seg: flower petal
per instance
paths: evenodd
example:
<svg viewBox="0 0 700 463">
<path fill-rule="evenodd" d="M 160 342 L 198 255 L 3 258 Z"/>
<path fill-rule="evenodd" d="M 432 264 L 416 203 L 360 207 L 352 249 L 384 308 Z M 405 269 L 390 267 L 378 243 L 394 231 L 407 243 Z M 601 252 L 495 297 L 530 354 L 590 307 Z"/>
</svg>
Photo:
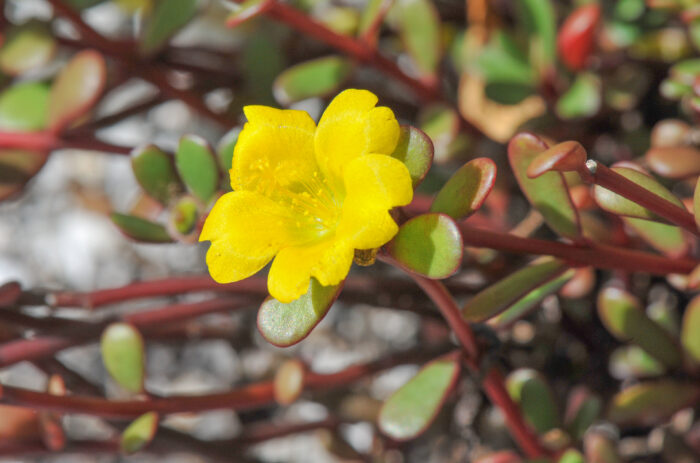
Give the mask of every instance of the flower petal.
<svg viewBox="0 0 700 463">
<path fill-rule="evenodd" d="M 413 195 L 411 177 L 405 165 L 392 157 L 381 154 L 371 154 L 357 158 L 346 166 L 344 179 L 346 194 L 340 223 L 337 232 L 338 236 L 349 241 L 354 249 L 369 249 L 381 246 L 390 240 L 398 232 L 398 227 L 388 211 L 394 207 L 410 203 Z"/>
<path fill-rule="evenodd" d="M 316 159 L 321 170 L 336 187 L 342 187 L 344 167 L 356 157 L 372 153 L 391 154 L 395 148 L 400 134 L 399 125 L 392 111 L 386 107 L 375 107 L 378 100 L 374 94 L 365 90 L 350 89 L 343 92 L 334 98 L 321 117 L 315 136 Z"/>
<path fill-rule="evenodd" d="M 310 246 L 298 247 L 288 247 L 281 250 L 273 262 L 268 277 L 268 290 L 273 297 L 284 303 L 291 302 L 307 292 L 311 276 L 315 277 L 323 286 L 336 285 L 345 279 L 351 266 L 354 254 L 353 248 L 343 241 L 334 238 L 330 238 Z"/>
<path fill-rule="evenodd" d="M 257 191 L 272 198 L 280 189 L 287 190 L 292 185 L 318 174 L 314 153 L 314 133 L 316 129 L 315 123 L 306 112 L 295 110 L 283 110 L 262 106 L 245 106 L 244 112 L 248 120 L 240 134 L 234 150 L 233 166 L 230 172 L 232 189 L 237 190 Z"/>
<path fill-rule="evenodd" d="M 207 252 L 206 261 L 211 275 L 217 282 L 224 283 L 236 281 L 249 277 L 265 266 L 282 247 L 297 244 L 303 241 L 304 232 L 289 213 L 276 203 L 257 193 L 245 191 L 237 191 L 225 194 L 219 198 L 207 218 L 199 238 L 200 241 L 210 240 L 212 244 Z"/>
</svg>

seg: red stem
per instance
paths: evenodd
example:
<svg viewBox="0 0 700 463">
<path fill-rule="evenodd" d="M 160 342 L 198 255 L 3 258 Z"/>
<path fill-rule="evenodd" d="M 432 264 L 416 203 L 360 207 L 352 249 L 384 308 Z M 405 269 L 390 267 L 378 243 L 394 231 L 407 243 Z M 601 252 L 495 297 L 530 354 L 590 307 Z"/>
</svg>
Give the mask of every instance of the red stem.
<svg viewBox="0 0 700 463">
<path fill-rule="evenodd" d="M 586 165 L 586 171 L 582 177 L 598 185 L 622 196 L 648 209 L 672 223 L 700 237 L 700 233 L 694 217 L 685 209 L 674 204 L 631 181 L 602 164 L 589 160 Z"/>
<path fill-rule="evenodd" d="M 547 255 L 562 258 L 576 265 L 593 266 L 597 268 L 614 269 L 636 272 L 644 272 L 658 275 L 675 274 L 686 274 L 690 272 L 700 263 L 690 259 L 672 259 L 648 253 L 604 245 L 590 244 L 586 246 L 575 245 L 558 242 L 519 237 L 511 234 L 491 231 L 472 227 L 465 224 L 459 224 L 465 245 L 488 248 L 516 253 Z"/>
<path fill-rule="evenodd" d="M 227 392 L 198 396 L 174 396 L 144 400 L 115 401 L 99 398 L 74 395 L 61 396 L 3 385 L 0 402 L 27 407 L 38 410 L 45 410 L 63 413 L 77 413 L 119 419 L 131 419 L 150 411 L 166 414 L 190 412 L 200 412 L 221 409 L 247 410 L 274 404 L 273 382 L 262 382 L 244 386 Z M 305 390 L 329 389 L 344 386 L 385 369 L 403 364 L 421 362 L 427 353 L 423 352 L 409 351 L 362 365 L 356 365 L 332 374 L 320 374 L 308 372 L 305 377 Z M 444 353 L 444 349 L 440 349 L 440 353 Z"/>
<path fill-rule="evenodd" d="M 45 131 L 38 131 L 36 132 L 0 132 L 0 147 L 5 148 L 26 150 L 31 151 L 46 152 L 61 149 L 91 150 L 98 151 L 109 152 L 117 154 L 129 154 L 133 148 L 106 143 L 91 137 L 85 138 L 79 138 L 67 140 L 60 138 L 55 134 Z"/>
<path fill-rule="evenodd" d="M 517 404 L 515 404 L 505 388 L 502 376 L 497 369 L 491 368 L 485 376 L 483 382 L 483 388 L 490 399 L 503 413 L 508 427 L 513 437 L 524 452 L 531 458 L 546 456 L 550 454 L 541 444 L 537 436 L 526 424 Z M 479 359 L 480 355 L 479 348 L 474 335 L 468 323 L 464 320 L 458 307 L 449 292 L 440 281 L 428 279 L 412 272 L 407 272 L 432 300 L 441 312 L 466 352 L 466 360 L 468 364 L 476 373 L 480 373 Z M 381 259 L 399 268 L 391 257 L 383 255 Z"/>
</svg>

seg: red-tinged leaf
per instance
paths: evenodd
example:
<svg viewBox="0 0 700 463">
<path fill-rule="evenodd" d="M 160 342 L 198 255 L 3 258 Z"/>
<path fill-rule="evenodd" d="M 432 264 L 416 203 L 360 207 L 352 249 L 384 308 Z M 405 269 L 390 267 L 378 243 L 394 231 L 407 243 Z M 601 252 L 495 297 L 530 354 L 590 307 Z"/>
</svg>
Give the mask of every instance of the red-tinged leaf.
<svg viewBox="0 0 700 463">
<path fill-rule="evenodd" d="M 563 297 L 573 299 L 584 297 L 590 293 L 594 287 L 596 282 L 596 277 L 594 269 L 591 267 L 575 268 L 572 278 L 564 284 L 559 293 Z"/>
<path fill-rule="evenodd" d="M 57 48 L 57 44 L 48 27 L 42 24 L 32 22 L 9 30 L 5 41 L 0 49 L 0 70 L 10 75 L 17 76 L 45 65 L 52 59 Z"/>
<path fill-rule="evenodd" d="M 432 141 L 423 131 L 412 126 L 401 126 L 401 131 L 397 145 L 391 156 L 399 160 L 405 164 L 409 171 L 414 188 L 420 184 L 429 170 L 433 162 L 434 148 Z"/>
<path fill-rule="evenodd" d="M 448 215 L 431 213 L 421 215 L 413 218 L 403 224 L 394 239 L 386 245 L 387 252 L 396 260 L 401 267 L 409 271 L 414 272 L 432 279 L 441 279 L 449 277 L 459 270 L 463 254 L 463 247 L 462 236 L 456 223 Z"/>
<path fill-rule="evenodd" d="M 378 419 L 379 429 L 387 436 L 396 441 L 404 441 L 414 439 L 427 430 L 434 420 L 454 386 L 459 376 L 460 366 L 459 356 L 451 354 L 431 362 L 424 366 L 418 373 L 399 389 L 385 402 L 380 411 Z"/>
<path fill-rule="evenodd" d="M 274 4 L 274 0 L 248 0 L 240 4 L 234 6 L 235 9 L 226 20 L 227 27 L 235 27 L 245 22 L 266 12 Z"/>
<path fill-rule="evenodd" d="M 171 155 L 164 152 L 154 145 L 148 145 L 146 146 L 137 148 L 132 151 L 131 158 L 132 169 L 136 179 L 144 191 L 162 204 L 167 204 L 182 189 L 174 165 L 174 161 Z"/>
<path fill-rule="evenodd" d="M 432 141 L 435 152 L 435 156 L 438 161 L 443 161 L 449 159 L 450 153 L 450 147 L 459 133 L 459 116 L 455 110 L 450 105 L 439 103 L 427 106 L 418 113 L 418 125 Z"/>
<path fill-rule="evenodd" d="M 648 220 L 626 217 L 622 217 L 623 222 L 652 247 L 672 258 L 685 256 L 690 248 L 690 243 L 680 228 L 676 226 L 653 222 Z"/>
<path fill-rule="evenodd" d="M 569 15 L 561 27 L 557 39 L 558 50 L 560 58 L 569 69 L 576 71 L 585 68 L 587 62 L 593 50 L 595 30 L 600 20 L 600 6 L 596 4 L 589 4 L 578 8 Z"/>
<path fill-rule="evenodd" d="M 541 434 L 559 426 L 559 415 L 555 399 L 552 390 L 543 376 L 535 370 L 529 369 L 517 369 L 506 378 L 506 386 L 510 395 L 515 402 L 519 404 L 526 421 Z"/>
<path fill-rule="evenodd" d="M 625 389 L 614 396 L 610 403 L 608 411 L 608 419 L 618 424 L 634 424 L 646 426 L 656 424 L 665 420 L 680 409 L 695 405 L 700 398 L 700 387 L 697 383 L 681 382 L 671 379 L 665 379 L 657 381 L 640 383 Z"/>
<path fill-rule="evenodd" d="M 675 368 L 681 365 L 682 359 L 679 348 L 666 330 L 650 319 L 642 308 L 640 303 L 634 296 L 623 290 L 611 286 L 600 291 L 597 303 L 598 314 L 601 320 L 610 333 L 620 340 L 625 342 L 630 341 L 638 345 L 655 358 L 670 368 Z"/>
<path fill-rule="evenodd" d="M 169 243 L 173 241 L 172 237 L 168 233 L 165 227 L 155 222 L 131 215 L 116 213 L 112 213 L 110 216 L 111 219 L 124 235 L 134 240 L 149 243 Z"/>
<path fill-rule="evenodd" d="M 663 177 L 674 179 L 682 179 L 695 176 L 700 175 L 700 150 L 689 146 L 677 146 L 675 147 L 654 147 L 648 150 L 645 156 L 646 163 L 653 172 Z"/>
<path fill-rule="evenodd" d="M 511 167 L 521 189 L 529 201 L 542 215 L 548 225 L 557 233 L 567 238 L 576 239 L 580 237 L 581 229 L 577 210 L 574 207 L 562 174 L 558 172 L 547 172 L 534 179 L 528 178 L 527 171 L 530 165 L 538 156 L 549 148 L 545 142 L 535 135 L 528 133 L 521 133 L 512 138 L 508 146 L 508 154 Z"/>
<path fill-rule="evenodd" d="M 693 361 L 695 363 L 700 365 L 700 296 L 696 296 L 687 306 L 684 314 L 682 323 L 681 340 L 682 345 Z"/>
<path fill-rule="evenodd" d="M 494 284 L 481 291 L 467 302 L 462 309 L 462 316 L 469 322 L 481 322 L 497 316 L 522 301 L 526 302 L 526 308 L 530 308 L 547 295 L 559 289 L 563 283 L 540 294 L 539 290 L 566 271 L 567 267 L 564 262 L 556 259 L 543 259 L 515 272 Z M 532 293 L 536 296 L 533 301 Z"/>
<path fill-rule="evenodd" d="M 624 462 L 617 452 L 617 446 L 613 438 L 606 433 L 598 431 L 590 432 L 585 435 L 583 444 L 585 457 L 587 462 L 596 463 L 622 463 Z"/>
<path fill-rule="evenodd" d="M 0 286 L 0 308 L 4 307 L 8 307 L 14 305 L 19 298 L 22 293 L 22 289 L 20 284 L 15 281 L 10 281 Z"/>
<path fill-rule="evenodd" d="M 523 461 L 521 457 L 517 454 L 511 451 L 497 451 L 499 452 L 490 453 L 481 457 L 477 458 L 473 463 L 522 463 Z"/>
<path fill-rule="evenodd" d="M 0 94 L 0 128 L 6 131 L 37 131 L 43 129 L 46 125 L 46 116 L 49 97 L 49 87 L 42 83 L 32 82 L 20 82 L 8 88 Z"/>
<path fill-rule="evenodd" d="M 664 119 L 656 124 L 652 130 L 650 143 L 652 147 L 656 147 L 660 148 L 667 147 L 677 147 L 686 145 L 690 139 L 691 131 L 690 125 L 686 122 L 679 119 Z"/>
<path fill-rule="evenodd" d="M 287 347 L 302 341 L 324 317 L 340 293 L 343 285 L 333 286 L 323 286 L 316 280 L 312 278 L 309 289 L 306 293 L 296 300 L 290 303 L 282 303 L 271 297 L 264 302 L 260 308 L 257 318 L 257 325 L 260 332 L 265 339 L 272 344 L 279 347 Z"/>
<path fill-rule="evenodd" d="M 145 373 L 145 359 L 143 338 L 138 330 L 132 325 L 125 323 L 112 323 L 102 333 L 100 344 L 103 362 L 111 377 L 123 388 L 133 394 L 142 393 Z"/>
<path fill-rule="evenodd" d="M 495 182 L 497 169 L 495 163 L 487 158 L 477 158 L 470 161 L 460 168 L 445 184 L 437 194 L 430 208 L 431 212 L 447 214 L 457 221 L 461 221 L 478 210 L 482 205 L 491 191 Z"/>
<path fill-rule="evenodd" d="M 0 419 L 0 441 L 36 441 L 40 436 L 40 430 L 36 411 L 28 408 L 0 404 L 0 415 L 3 419 Z"/>
<path fill-rule="evenodd" d="M 86 50 L 78 53 L 65 65 L 56 78 L 52 86 L 48 106 L 48 128 L 53 131 L 60 131 L 90 111 L 103 91 L 106 83 L 106 67 L 104 59 L 99 52 L 92 50 Z"/>
<path fill-rule="evenodd" d="M 581 439 L 587 430 L 599 417 L 602 407 L 602 400 L 583 385 L 573 389 L 569 395 L 567 401 L 567 406 L 564 419 L 566 427 L 569 432 L 574 439 Z"/>
<path fill-rule="evenodd" d="M 565 172 L 570 171 L 575 171 L 584 166 L 587 159 L 587 152 L 580 143 L 573 141 L 566 141 L 556 145 L 539 154 L 530 164 L 527 170 L 527 176 L 534 179 L 549 171 Z"/>
<path fill-rule="evenodd" d="M 296 401 L 303 391 L 306 368 L 302 362 L 296 359 L 290 359 L 282 364 L 276 372 L 274 380 L 274 396 L 276 401 L 281 405 L 288 405 Z"/>
<path fill-rule="evenodd" d="M 142 415 L 135 420 L 123 431 L 120 442 L 120 447 L 123 454 L 131 454 L 140 451 L 152 441 L 158 428 L 159 416 L 156 412 L 149 412 Z"/>
</svg>

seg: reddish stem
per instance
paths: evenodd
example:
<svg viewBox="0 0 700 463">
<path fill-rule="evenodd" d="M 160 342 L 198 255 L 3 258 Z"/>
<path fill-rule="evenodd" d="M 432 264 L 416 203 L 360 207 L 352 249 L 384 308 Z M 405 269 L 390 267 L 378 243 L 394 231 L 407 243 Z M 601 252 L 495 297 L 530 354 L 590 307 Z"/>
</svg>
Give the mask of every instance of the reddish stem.
<svg viewBox="0 0 700 463">
<path fill-rule="evenodd" d="M 47 131 L 38 131 L 36 132 L 0 132 L 0 147 L 5 148 L 26 150 L 31 151 L 46 152 L 61 149 L 91 150 L 98 151 L 109 152 L 117 154 L 129 154 L 133 148 L 106 143 L 91 137 L 71 139 L 69 140 L 61 138 L 55 134 Z"/>
<path fill-rule="evenodd" d="M 631 181 L 602 164 L 589 160 L 586 165 L 586 170 L 582 177 L 598 185 L 622 196 L 650 210 L 656 214 L 674 224 L 700 237 L 700 232 L 693 216 L 687 210 L 672 203 Z"/>
<path fill-rule="evenodd" d="M 590 244 L 586 246 L 582 246 L 550 241 L 519 237 L 511 234 L 475 228 L 465 224 L 459 224 L 465 245 L 488 248 L 516 253 L 547 255 L 562 258 L 576 265 L 593 266 L 597 268 L 614 269 L 636 272 L 644 272 L 658 275 L 675 274 L 688 274 L 700 263 L 690 259 L 672 259 L 648 253 L 604 245 Z"/>
<path fill-rule="evenodd" d="M 3 387 L 0 402 L 27 407 L 38 410 L 45 410 L 63 413 L 77 413 L 119 419 L 131 419 L 150 411 L 166 414 L 190 412 L 200 412 L 221 409 L 247 410 L 274 404 L 273 382 L 259 382 L 221 393 L 198 396 L 174 396 L 144 400 L 115 401 L 99 398 L 73 395 L 61 396 L 8 386 Z M 356 365 L 332 374 L 320 374 L 308 372 L 305 377 L 305 390 L 325 390 L 344 386 L 388 368 L 403 364 L 421 362 L 428 353 L 417 351 L 409 351 L 362 365 Z M 439 349 L 441 355 L 445 349 Z"/>
</svg>

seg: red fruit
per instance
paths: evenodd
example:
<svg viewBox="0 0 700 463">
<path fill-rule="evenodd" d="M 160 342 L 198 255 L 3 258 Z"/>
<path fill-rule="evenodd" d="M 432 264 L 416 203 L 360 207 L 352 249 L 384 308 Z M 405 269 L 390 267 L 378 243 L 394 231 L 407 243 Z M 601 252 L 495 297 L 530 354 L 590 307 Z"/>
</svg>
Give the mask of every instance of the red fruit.
<svg viewBox="0 0 700 463">
<path fill-rule="evenodd" d="M 600 19 L 600 7 L 596 4 L 591 4 L 580 7 L 570 14 L 563 24 L 559 32 L 557 41 L 559 55 L 561 59 L 568 68 L 573 71 L 577 71 L 583 69 L 593 49 L 594 41 L 594 33 Z"/>
</svg>

